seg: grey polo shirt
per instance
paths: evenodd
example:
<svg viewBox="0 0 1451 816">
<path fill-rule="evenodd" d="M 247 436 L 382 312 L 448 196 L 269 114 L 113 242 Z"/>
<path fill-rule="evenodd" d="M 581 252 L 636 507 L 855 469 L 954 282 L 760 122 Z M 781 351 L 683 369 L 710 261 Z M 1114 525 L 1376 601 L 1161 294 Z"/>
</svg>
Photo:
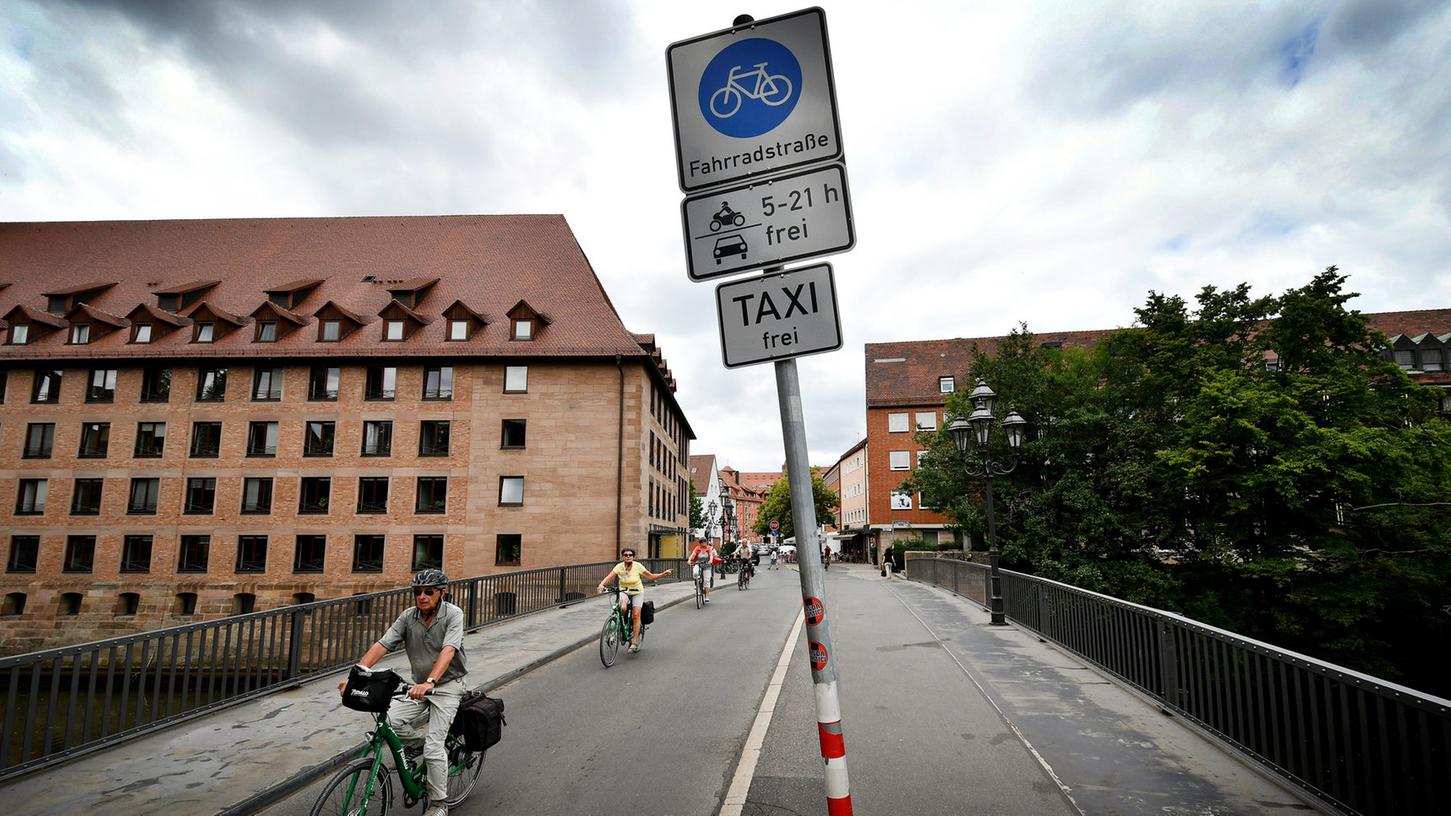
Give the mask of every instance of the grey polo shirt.
<svg viewBox="0 0 1451 816">
<path fill-rule="evenodd" d="M 426 680 L 444 646 L 452 645 L 456 652 L 442 677 L 436 678 L 440 683 L 463 677 L 466 673 L 463 642 L 464 628 L 464 614 L 460 608 L 445 601 L 430 625 L 425 625 L 416 606 L 406 609 L 377 642 L 390 652 L 403 645 L 406 651 L 415 684 Z"/>
</svg>

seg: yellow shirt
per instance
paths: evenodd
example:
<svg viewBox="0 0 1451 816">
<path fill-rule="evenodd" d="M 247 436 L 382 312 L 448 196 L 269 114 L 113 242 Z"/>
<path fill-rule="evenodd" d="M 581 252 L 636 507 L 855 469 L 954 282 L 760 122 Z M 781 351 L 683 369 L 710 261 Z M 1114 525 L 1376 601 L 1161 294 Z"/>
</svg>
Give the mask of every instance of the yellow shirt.
<svg viewBox="0 0 1451 816">
<path fill-rule="evenodd" d="M 637 563 L 630 565 L 634 568 L 627 571 L 627 565 L 622 561 L 616 565 L 612 571 L 614 575 L 618 576 L 618 581 L 621 589 L 631 594 L 637 594 L 642 593 L 644 588 L 643 579 L 645 568 Z"/>
</svg>

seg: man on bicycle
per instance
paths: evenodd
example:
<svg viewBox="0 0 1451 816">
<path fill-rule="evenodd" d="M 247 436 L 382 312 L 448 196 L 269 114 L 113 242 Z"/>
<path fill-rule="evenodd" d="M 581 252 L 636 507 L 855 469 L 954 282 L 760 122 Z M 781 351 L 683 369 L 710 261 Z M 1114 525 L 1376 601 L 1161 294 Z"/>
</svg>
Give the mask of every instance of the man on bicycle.
<svg viewBox="0 0 1451 816">
<path fill-rule="evenodd" d="M 385 655 L 402 645 L 407 654 L 414 683 L 403 700 L 390 707 L 388 720 L 395 733 L 407 746 L 422 743 L 422 755 L 426 763 L 427 789 L 431 806 L 423 816 L 446 816 L 448 760 L 445 749 L 445 739 L 467 687 L 463 679 L 467 672 L 463 647 L 464 617 L 463 610 L 443 599 L 448 579 L 440 569 L 423 569 L 415 575 L 412 584 L 416 605 L 403 611 L 384 634 L 359 661 L 358 666 L 370 668 Z M 340 694 L 346 684 L 344 680 L 339 686 Z"/>
<path fill-rule="evenodd" d="M 715 572 L 713 565 L 722 562 L 715 549 L 707 540 L 697 540 L 696 544 L 689 557 L 688 561 L 693 567 L 693 577 L 698 580 L 702 580 L 703 586 L 704 603 L 708 604 L 710 600 L 709 596 L 714 582 Z"/>
<path fill-rule="evenodd" d="M 738 544 L 734 555 L 739 561 L 739 568 L 745 573 L 747 581 L 754 578 L 754 563 L 753 548 L 747 543 L 743 542 Z"/>
<path fill-rule="evenodd" d="M 632 633 L 629 651 L 636 654 L 639 650 L 639 641 L 644 588 L 643 580 L 655 581 L 670 574 L 674 571 L 668 568 L 661 573 L 653 573 L 634 560 L 636 551 L 632 548 L 627 548 L 621 551 L 622 560 L 598 583 L 597 591 L 601 593 L 605 592 L 605 586 L 612 580 L 617 580 L 621 590 L 620 607 L 632 620 Z"/>
</svg>

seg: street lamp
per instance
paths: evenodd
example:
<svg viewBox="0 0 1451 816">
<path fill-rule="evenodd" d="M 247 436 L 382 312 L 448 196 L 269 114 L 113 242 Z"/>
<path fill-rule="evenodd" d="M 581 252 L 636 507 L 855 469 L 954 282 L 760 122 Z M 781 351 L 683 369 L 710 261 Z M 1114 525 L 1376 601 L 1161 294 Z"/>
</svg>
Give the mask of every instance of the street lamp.
<svg viewBox="0 0 1451 816">
<path fill-rule="evenodd" d="M 958 417 L 948 428 L 959 454 L 964 457 L 964 469 L 969 477 L 985 479 L 989 550 L 990 588 L 989 606 L 992 625 L 1006 625 L 999 568 L 999 552 L 996 538 L 993 487 L 993 477 L 1006 475 L 1014 470 L 1018 462 L 1018 452 L 1023 441 L 1025 421 L 1016 411 L 1011 411 L 999 422 L 1009 445 L 1009 453 L 995 456 L 990 443 L 995 418 L 992 409 L 996 395 L 983 380 L 979 379 L 969 397 L 974 411 L 965 419 Z M 978 461 L 974 461 L 969 455 L 975 444 Z"/>
<path fill-rule="evenodd" d="M 711 539 L 711 530 L 714 524 L 714 519 L 717 506 L 715 501 L 711 499 L 706 509 L 704 536 L 707 544 L 709 544 Z"/>
</svg>

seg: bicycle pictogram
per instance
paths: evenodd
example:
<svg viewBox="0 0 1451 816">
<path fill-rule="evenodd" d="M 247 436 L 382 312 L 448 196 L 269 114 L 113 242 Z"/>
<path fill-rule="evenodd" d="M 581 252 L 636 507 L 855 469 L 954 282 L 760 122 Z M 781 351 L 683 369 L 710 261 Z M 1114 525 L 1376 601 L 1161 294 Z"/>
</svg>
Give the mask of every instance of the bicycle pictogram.
<svg viewBox="0 0 1451 816">
<path fill-rule="evenodd" d="M 754 70 L 744 71 L 741 65 L 733 66 L 728 75 L 726 85 L 712 93 L 709 104 L 711 112 L 720 119 L 727 119 L 735 115 L 740 109 L 744 98 L 757 100 L 771 107 L 782 105 L 790 99 L 794 89 L 790 79 L 783 74 L 768 74 L 766 62 L 755 63 Z"/>
</svg>

